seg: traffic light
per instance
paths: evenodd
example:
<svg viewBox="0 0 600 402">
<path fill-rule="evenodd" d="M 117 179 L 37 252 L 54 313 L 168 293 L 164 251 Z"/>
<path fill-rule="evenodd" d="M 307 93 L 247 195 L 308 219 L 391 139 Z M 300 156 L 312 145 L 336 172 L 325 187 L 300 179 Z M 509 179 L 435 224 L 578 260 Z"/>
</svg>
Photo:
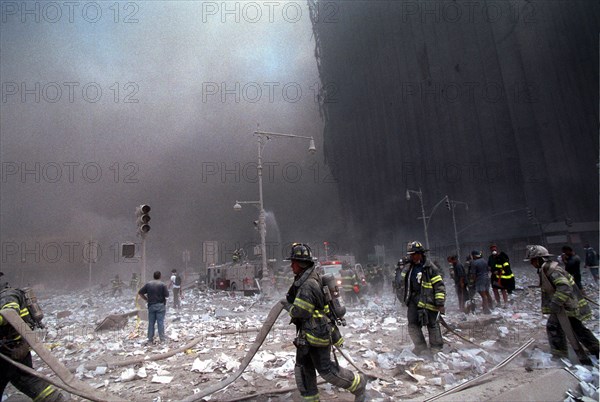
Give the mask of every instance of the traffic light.
<svg viewBox="0 0 600 402">
<path fill-rule="evenodd" d="M 448 197 L 446 197 L 445 204 L 446 204 L 446 208 L 449 210 L 451 210 L 451 203 Z"/>
<path fill-rule="evenodd" d="M 138 234 L 143 236 L 150 231 L 150 225 L 148 224 L 151 218 L 150 219 L 149 213 L 151 209 L 149 205 L 143 204 L 136 208 L 137 223 L 138 229 Z"/>
</svg>

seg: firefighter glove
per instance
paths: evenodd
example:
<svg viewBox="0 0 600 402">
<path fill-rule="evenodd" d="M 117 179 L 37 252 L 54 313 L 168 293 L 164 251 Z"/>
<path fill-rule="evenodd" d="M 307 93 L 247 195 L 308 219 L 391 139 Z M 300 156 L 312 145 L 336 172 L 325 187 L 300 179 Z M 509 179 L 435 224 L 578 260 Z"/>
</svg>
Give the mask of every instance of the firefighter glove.
<svg viewBox="0 0 600 402">
<path fill-rule="evenodd" d="M 284 309 L 289 312 L 291 308 L 292 304 L 290 303 L 285 299 L 281 299 L 280 302 L 283 306 Z"/>
</svg>

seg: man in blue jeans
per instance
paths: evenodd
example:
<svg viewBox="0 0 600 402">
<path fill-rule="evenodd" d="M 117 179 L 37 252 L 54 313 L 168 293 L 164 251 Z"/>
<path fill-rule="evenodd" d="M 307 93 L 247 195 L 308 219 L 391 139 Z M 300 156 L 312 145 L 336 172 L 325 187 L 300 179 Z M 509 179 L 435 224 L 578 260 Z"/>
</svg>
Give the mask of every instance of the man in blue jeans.
<svg viewBox="0 0 600 402">
<path fill-rule="evenodd" d="M 152 343 L 154 336 L 154 324 L 157 323 L 160 342 L 165 342 L 164 327 L 164 321 L 166 310 L 166 299 L 170 296 L 166 285 L 160 281 L 161 275 L 161 271 L 156 271 L 153 275 L 154 280 L 147 283 L 138 291 L 139 296 L 147 302 L 148 308 L 148 343 Z"/>
</svg>

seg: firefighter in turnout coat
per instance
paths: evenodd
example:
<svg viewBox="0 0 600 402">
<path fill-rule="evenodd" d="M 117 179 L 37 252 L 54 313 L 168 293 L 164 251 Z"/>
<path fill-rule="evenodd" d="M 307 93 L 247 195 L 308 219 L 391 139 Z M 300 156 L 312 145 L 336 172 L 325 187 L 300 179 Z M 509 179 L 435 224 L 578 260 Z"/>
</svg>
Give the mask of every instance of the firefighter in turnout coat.
<svg viewBox="0 0 600 402">
<path fill-rule="evenodd" d="M 10 382 L 19 390 L 35 401 L 53 402 L 66 400 L 62 394 L 53 386 L 47 382 L 41 379 L 23 371 L 12 364 L 3 359 L 0 359 L 0 398 L 2 397 L 6 385 Z M 28 367 L 32 368 L 32 357 L 29 345 L 13 327 L 9 324 L 0 315 L 0 353 L 5 356 Z M 29 313 L 23 293 L 20 290 L 8 287 L 0 291 L 0 306 L 1 310 L 14 309 L 29 326 L 34 327 L 34 322 Z"/>
<path fill-rule="evenodd" d="M 408 307 L 407 317 L 408 321 L 408 331 L 415 347 L 413 351 L 416 355 L 428 349 L 422 330 L 422 326 L 427 326 L 429 337 L 429 346 L 434 353 L 442 350 L 443 342 L 440 326 L 438 320 L 438 314 L 445 312 L 445 287 L 439 269 L 424 256 L 426 251 L 420 242 L 414 241 L 409 243 L 407 249 L 411 262 L 404 267 L 401 276 L 401 288 L 400 295 L 403 301 Z"/>
<path fill-rule="evenodd" d="M 545 247 L 537 245 L 531 245 L 527 247 L 524 261 L 529 262 L 538 270 L 542 292 L 542 314 L 550 314 L 546 326 L 551 352 L 555 357 L 568 357 L 566 334 L 559 321 L 558 314 L 562 314 L 563 308 L 573 332 L 578 341 L 592 354 L 598 357 L 599 353 L 599 341 L 590 330 L 586 328 L 582 322 L 592 317 L 592 312 L 587 302 L 576 285 L 572 276 L 568 273 L 556 262 L 551 260 L 552 256 Z"/>
<path fill-rule="evenodd" d="M 295 376 L 298 389 L 304 401 L 319 401 L 316 370 L 323 379 L 336 386 L 346 389 L 355 395 L 355 401 L 365 401 L 366 383 L 364 376 L 341 367 L 331 359 L 332 345 L 341 345 L 343 339 L 331 315 L 329 306 L 326 302 L 321 279 L 315 268 L 310 248 L 304 244 L 294 243 L 292 248 L 290 257 L 285 260 L 291 260 L 291 267 L 295 276 L 294 281 L 287 294 L 286 299 L 281 301 L 291 318 L 291 322 L 296 325 L 297 335 L 294 341 L 297 351 L 296 355 Z"/>
</svg>

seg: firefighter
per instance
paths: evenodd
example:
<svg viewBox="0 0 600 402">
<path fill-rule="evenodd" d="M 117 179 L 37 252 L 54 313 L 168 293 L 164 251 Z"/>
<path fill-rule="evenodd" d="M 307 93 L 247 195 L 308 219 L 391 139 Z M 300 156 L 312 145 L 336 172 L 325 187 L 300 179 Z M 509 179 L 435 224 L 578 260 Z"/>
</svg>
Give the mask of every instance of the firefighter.
<svg viewBox="0 0 600 402">
<path fill-rule="evenodd" d="M 429 338 L 429 347 L 433 353 L 440 351 L 443 347 L 443 341 L 438 320 L 439 314 L 445 312 L 445 287 L 439 269 L 425 257 L 426 250 L 419 241 L 408 242 L 407 251 L 410 259 L 401 273 L 400 293 L 401 299 L 408 307 L 407 315 L 408 323 L 408 331 L 414 345 L 413 353 L 420 354 L 428 350 L 427 344 L 422 331 L 422 326 L 427 326 Z"/>
<path fill-rule="evenodd" d="M 137 293 L 137 291 L 139 288 L 139 279 L 137 275 L 137 273 L 132 273 L 132 276 L 130 280 L 130 288 L 132 291 Z"/>
<path fill-rule="evenodd" d="M 297 349 L 295 370 L 294 370 L 297 386 L 304 401 L 319 401 L 319 396 L 315 369 L 323 379 L 336 386 L 346 389 L 355 395 L 355 401 L 366 401 L 366 378 L 362 375 L 341 367 L 331 359 L 332 345 L 340 345 L 343 341 L 325 298 L 321 276 L 316 272 L 310 247 L 304 244 L 293 243 L 290 256 L 287 260 L 291 261 L 291 267 L 295 276 L 293 285 L 289 289 L 285 299 L 281 301 L 296 326 L 297 334 L 294 343 Z"/>
<path fill-rule="evenodd" d="M 545 247 L 538 245 L 529 245 L 526 249 L 526 255 L 524 261 L 529 263 L 538 270 L 542 292 L 542 314 L 549 314 L 546 329 L 551 351 L 555 357 L 568 357 L 568 351 L 565 331 L 572 331 L 577 339 L 589 352 L 598 358 L 600 346 L 599 341 L 590 330 L 586 328 L 582 322 L 592 317 L 592 312 L 589 306 L 571 275 L 556 262 L 551 260 L 552 256 Z M 557 315 L 566 313 L 571 328 L 562 328 Z M 590 363 L 589 359 L 581 363 Z"/>
<path fill-rule="evenodd" d="M 122 288 L 124 283 L 121 280 L 119 275 L 117 274 L 113 280 L 111 281 L 112 285 L 112 296 L 115 297 L 117 296 L 117 292 L 121 297 L 122 293 Z"/>
<path fill-rule="evenodd" d="M 56 388 L 45 381 L 21 370 L 12 364 L 0 358 L 0 398 L 2 397 L 5 387 L 9 382 L 19 390 L 35 401 L 45 401 L 50 402 L 65 401 L 66 399 Z M 32 357 L 29 345 L 13 327 L 9 324 L 0 315 L 0 353 L 8 358 L 32 368 Z M 4 310 L 11 309 L 15 310 L 27 324 L 33 328 L 34 322 L 29 313 L 23 294 L 20 290 L 8 287 L 0 290 L 0 309 Z"/>
<path fill-rule="evenodd" d="M 491 276 L 491 283 L 494 296 L 497 305 L 500 306 L 500 296 L 499 294 L 501 291 L 505 308 L 508 304 L 508 294 L 514 290 L 515 286 L 515 276 L 511 269 L 508 255 L 502 251 L 499 251 L 496 244 L 490 244 L 490 255 L 488 258 L 488 266 L 492 273 Z"/>
<path fill-rule="evenodd" d="M 358 296 L 357 290 L 359 290 L 358 286 L 358 282 L 356 276 L 354 272 L 348 264 L 344 262 L 340 271 L 341 278 L 342 282 L 342 287 L 344 291 L 344 298 L 348 301 L 348 305 L 359 301 Z"/>
</svg>

